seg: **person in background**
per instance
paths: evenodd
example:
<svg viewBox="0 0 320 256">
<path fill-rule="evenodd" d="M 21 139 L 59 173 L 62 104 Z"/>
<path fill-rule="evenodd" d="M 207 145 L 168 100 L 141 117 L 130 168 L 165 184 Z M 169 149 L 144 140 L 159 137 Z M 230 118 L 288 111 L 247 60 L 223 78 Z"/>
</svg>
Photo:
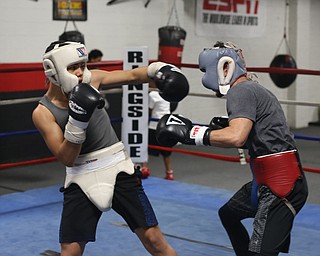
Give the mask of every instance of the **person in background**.
<svg viewBox="0 0 320 256">
<path fill-rule="evenodd" d="M 199 68 L 203 73 L 202 82 L 205 87 L 214 91 L 219 96 L 226 96 L 226 102 L 228 117 L 228 124 L 225 128 L 213 129 L 206 126 L 193 125 L 191 120 L 178 115 L 166 115 L 159 122 L 157 129 L 157 138 L 162 145 L 174 145 L 178 142 L 193 145 L 202 145 L 229 148 L 247 148 L 250 156 L 250 165 L 253 175 L 253 179 L 242 186 L 219 210 L 219 217 L 228 235 L 234 250 L 237 256 L 276 256 L 280 253 L 288 253 L 289 249 L 291 232 L 295 218 L 306 202 L 308 195 L 308 187 L 293 135 L 289 128 L 282 108 L 276 96 L 252 78 L 253 74 L 247 73 L 245 62 L 241 49 L 231 42 L 217 42 L 213 48 L 206 48 L 199 54 Z M 253 217 L 253 231 L 250 237 L 241 220 Z"/>
<path fill-rule="evenodd" d="M 88 55 L 88 63 L 92 63 L 99 62 L 102 60 L 103 54 L 101 50 L 97 49 L 94 49 L 90 51 Z"/>
<path fill-rule="evenodd" d="M 100 87 L 128 84 L 147 83 L 154 81 L 157 86 L 161 86 L 162 96 L 179 101 L 185 97 L 189 89 L 188 81 L 179 69 L 171 65 L 161 62 L 155 62 L 146 67 L 140 67 L 130 70 L 105 71 L 101 70 L 88 70 L 87 65 L 88 58 L 85 45 L 80 43 L 61 41 L 55 41 L 48 46 L 43 56 L 43 66 L 49 87 L 32 114 L 32 120 L 52 153 L 66 168 L 65 184 L 60 190 L 63 194 L 63 205 L 60 224 L 59 239 L 61 246 L 61 256 L 79 256 L 83 255 L 87 242 L 95 242 L 97 225 L 102 213 L 112 209 L 120 215 L 125 220 L 132 232 L 136 234 L 145 248 L 152 255 L 165 256 L 175 256 L 176 252 L 166 240 L 161 231 L 155 214 L 141 183 L 141 172 L 136 170 L 123 144 L 118 138 L 112 126 L 107 112 L 104 107 L 105 101 L 99 91 Z"/>
<path fill-rule="evenodd" d="M 171 103 L 165 100 L 160 96 L 159 91 L 151 90 L 149 93 L 149 115 L 150 119 L 149 122 L 148 137 L 149 141 L 148 144 L 151 145 L 160 146 L 156 138 L 156 130 L 157 124 L 159 119 L 166 114 L 171 114 Z M 173 171 L 171 167 L 171 151 L 162 150 L 150 148 L 148 148 L 148 154 L 153 156 L 157 156 L 162 155 L 163 160 L 165 168 L 165 179 L 170 180 L 174 180 Z M 148 161 L 142 164 L 141 170 L 142 174 L 142 178 L 147 178 L 152 173 L 148 166 Z M 155 83 L 150 83 L 150 88 L 156 88 Z"/>
</svg>

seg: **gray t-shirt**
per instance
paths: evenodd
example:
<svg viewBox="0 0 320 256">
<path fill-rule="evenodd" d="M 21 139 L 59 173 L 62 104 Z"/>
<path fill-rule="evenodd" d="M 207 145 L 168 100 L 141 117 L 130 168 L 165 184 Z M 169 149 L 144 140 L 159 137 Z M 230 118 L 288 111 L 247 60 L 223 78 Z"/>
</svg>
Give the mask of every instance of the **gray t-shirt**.
<svg viewBox="0 0 320 256">
<path fill-rule="evenodd" d="M 227 109 L 229 120 L 236 118 L 248 118 L 254 122 L 253 126 L 245 146 L 248 148 L 250 157 L 253 158 L 259 156 L 291 150 L 296 148 L 293 134 L 290 131 L 286 121 L 284 113 L 280 104 L 276 97 L 268 90 L 256 82 L 252 81 L 245 81 L 234 86 L 228 91 L 227 98 Z"/>
<path fill-rule="evenodd" d="M 82 146 L 81 154 L 92 152 L 112 145 L 118 142 L 119 140 L 111 124 L 110 119 L 105 109 L 96 109 L 93 113 L 86 131 L 86 139 Z M 68 110 L 60 108 L 55 105 L 49 100 L 47 96 L 45 96 L 40 99 L 40 104 L 44 105 L 52 113 L 61 129 L 64 133 L 66 123 L 67 123 L 69 115 L 68 114 Z"/>
</svg>

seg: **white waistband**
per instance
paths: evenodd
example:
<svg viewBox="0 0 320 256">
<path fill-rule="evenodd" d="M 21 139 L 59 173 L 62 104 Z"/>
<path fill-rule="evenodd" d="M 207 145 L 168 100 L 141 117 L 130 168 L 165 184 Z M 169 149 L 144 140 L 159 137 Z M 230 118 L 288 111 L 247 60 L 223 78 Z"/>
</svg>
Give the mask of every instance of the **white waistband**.
<svg viewBox="0 0 320 256">
<path fill-rule="evenodd" d="M 121 141 L 111 146 L 103 149 L 102 149 L 86 154 L 80 155 L 76 161 L 73 167 L 66 167 L 67 174 L 72 175 L 81 174 L 86 172 L 95 171 L 101 168 L 107 168 L 113 166 L 126 159 L 128 155 L 124 148 L 124 145 Z"/>
<path fill-rule="evenodd" d="M 293 150 L 286 151 L 274 153 L 266 155 L 264 155 L 256 157 L 257 158 L 262 158 L 271 156 L 283 154 L 287 153 L 294 152 L 297 150 L 295 149 Z"/>
</svg>

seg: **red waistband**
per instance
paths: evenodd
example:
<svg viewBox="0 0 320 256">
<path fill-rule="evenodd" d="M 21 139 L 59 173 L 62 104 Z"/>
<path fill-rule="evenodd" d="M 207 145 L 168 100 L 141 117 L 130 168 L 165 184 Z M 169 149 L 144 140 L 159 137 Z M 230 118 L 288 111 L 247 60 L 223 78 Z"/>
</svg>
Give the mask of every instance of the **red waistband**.
<svg viewBox="0 0 320 256">
<path fill-rule="evenodd" d="M 272 192 L 281 197 L 286 197 L 293 188 L 294 184 L 299 177 L 301 177 L 301 173 L 300 164 L 297 156 L 297 152 L 294 150 L 259 157 L 251 160 L 251 167 L 252 169 L 258 184 L 261 185 L 266 185 L 270 188 Z"/>
</svg>

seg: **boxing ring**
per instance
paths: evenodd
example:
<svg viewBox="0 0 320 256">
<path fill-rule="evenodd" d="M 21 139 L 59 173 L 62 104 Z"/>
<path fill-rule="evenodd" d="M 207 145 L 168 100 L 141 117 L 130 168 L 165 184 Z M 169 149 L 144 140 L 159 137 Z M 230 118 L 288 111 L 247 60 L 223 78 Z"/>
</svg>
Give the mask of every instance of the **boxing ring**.
<svg viewBox="0 0 320 256">
<path fill-rule="evenodd" d="M 163 166 L 162 159 L 154 157 L 150 159 L 151 177 L 143 181 L 144 187 L 152 203 L 159 220 L 160 226 L 166 238 L 181 256 L 213 255 L 234 255 L 230 242 L 218 218 L 218 210 L 230 197 L 235 189 L 231 183 L 227 185 L 222 180 L 230 179 L 239 184 L 250 178 L 249 165 L 241 165 L 237 150 L 214 149 L 213 147 L 199 147 L 183 145 L 179 145 L 173 148 L 150 146 L 149 147 L 169 150 L 173 152 L 172 158 L 176 181 L 167 181 L 162 178 L 163 170 L 157 170 L 158 166 Z M 29 255 L 58 255 L 54 252 L 59 251 L 58 232 L 62 202 L 62 195 L 58 192 L 61 185 L 58 181 L 63 179 L 64 169 L 47 151 L 41 155 L 23 156 L 17 159 L 0 159 L 0 193 L 2 188 L 7 188 L 0 197 L 0 229 L 5 239 L 0 240 L 1 254 L 9 256 L 18 254 Z M 130 231 L 123 220 L 112 211 L 103 215 L 98 227 L 96 243 L 89 243 L 85 255 L 126 255 L 130 250 L 130 255 L 147 255 L 137 239 Z M 306 255 L 311 256 L 316 256 L 320 250 L 320 246 L 317 240 L 320 235 L 320 203 L 311 201 L 302 210 L 297 217 L 293 229 L 290 256 Z M 294 132 L 298 147 L 301 151 L 303 167 L 310 182 L 314 186 L 318 185 L 320 180 L 319 138 L 319 127 L 312 127 L 312 134 L 304 134 Z M 7 149 L 3 155 L 18 153 L 23 149 L 32 153 L 32 148 L 40 140 L 35 140 L 39 135 L 37 129 L 30 127 L 25 127 L 21 124 L 16 126 L 14 131 L 10 130 L 0 132 L 0 138 L 2 149 Z M 1 98 L 0 107 L 6 110 L 13 104 L 18 107 L 27 104 L 36 104 L 41 94 L 36 95 L 29 92 L 17 98 L 10 98 L 12 91 Z M 39 65 L 35 64 L 30 67 L 19 67 L 12 65 L 5 66 L 0 65 L 0 73 L 12 75 L 17 72 L 41 74 L 43 68 Z M 320 75 L 320 71 L 268 68 L 247 68 L 253 72 L 284 72 L 309 75 Z M 43 172 L 52 172 L 52 176 L 57 175 L 56 184 L 40 182 L 35 186 L 31 183 Z M 92 67 L 111 70 L 122 68 L 122 61 L 92 63 Z M 281 104 L 290 104 L 315 107 L 319 107 L 320 103 L 299 102 L 280 100 Z M 111 107 L 113 94 L 122 94 L 120 89 L 112 89 L 101 92 L 110 98 Z M 31 184 L 18 187 L 10 190 L 10 185 L 17 181 Z M 187 97 L 214 97 L 211 95 L 190 93 Z M 111 117 L 115 124 L 121 124 L 121 115 Z M 198 68 L 195 64 L 181 64 L 185 68 Z M 26 145 L 16 143 L 25 140 L 35 143 Z M 250 231 L 251 222 L 246 220 L 245 224 Z M 34 180 L 28 179 L 28 172 L 31 177 L 34 171 Z M 14 145 L 8 145 L 14 139 Z M 41 87 L 41 93 L 46 91 Z M 311 192 L 317 191 L 315 187 Z M 125 247 L 122 241 L 126 241 Z"/>
</svg>

